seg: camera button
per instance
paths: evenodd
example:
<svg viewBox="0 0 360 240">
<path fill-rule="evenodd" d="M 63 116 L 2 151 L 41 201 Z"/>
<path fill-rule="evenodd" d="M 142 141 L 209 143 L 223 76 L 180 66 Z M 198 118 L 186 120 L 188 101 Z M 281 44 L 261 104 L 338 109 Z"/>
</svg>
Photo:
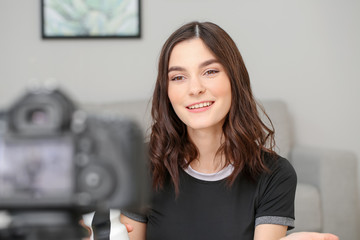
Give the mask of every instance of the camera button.
<svg viewBox="0 0 360 240">
<path fill-rule="evenodd" d="M 101 178 L 99 174 L 95 172 L 91 172 L 87 174 L 85 182 L 86 182 L 86 184 L 90 187 L 94 187 L 94 188 L 99 186 L 101 182 Z"/>
</svg>

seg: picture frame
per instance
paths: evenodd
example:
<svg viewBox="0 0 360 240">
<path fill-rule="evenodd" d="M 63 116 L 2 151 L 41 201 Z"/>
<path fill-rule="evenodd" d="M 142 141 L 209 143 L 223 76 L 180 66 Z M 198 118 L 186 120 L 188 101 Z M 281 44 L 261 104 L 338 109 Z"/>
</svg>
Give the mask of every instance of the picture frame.
<svg viewBox="0 0 360 240">
<path fill-rule="evenodd" d="M 57 0 L 41 0 L 41 30 L 43 39 L 63 39 L 86 38 L 141 38 L 141 0 Z"/>
</svg>

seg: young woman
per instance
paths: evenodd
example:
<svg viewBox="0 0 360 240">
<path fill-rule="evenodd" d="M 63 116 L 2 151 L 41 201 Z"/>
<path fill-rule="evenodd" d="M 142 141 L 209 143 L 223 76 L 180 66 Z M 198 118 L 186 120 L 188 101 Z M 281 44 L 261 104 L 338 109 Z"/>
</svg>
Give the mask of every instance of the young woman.
<svg viewBox="0 0 360 240">
<path fill-rule="evenodd" d="M 274 153 L 274 131 L 260 120 L 257 105 L 251 90 L 249 76 L 239 51 L 233 41 L 225 31 L 213 23 L 192 22 L 183 26 L 172 34 L 163 46 L 159 60 L 157 80 L 152 101 L 152 113 L 153 121 L 149 146 L 150 162 L 153 187 L 151 205 L 147 214 L 143 215 L 123 211 L 121 221 L 128 225 L 129 237 L 134 240 L 189 239 L 207 239 L 278 240 L 285 237 L 287 230 L 294 227 L 294 200 L 296 185 L 296 174 L 290 162 Z M 286 239 L 324 239 L 335 236 L 311 233 L 290 234 Z"/>
</svg>

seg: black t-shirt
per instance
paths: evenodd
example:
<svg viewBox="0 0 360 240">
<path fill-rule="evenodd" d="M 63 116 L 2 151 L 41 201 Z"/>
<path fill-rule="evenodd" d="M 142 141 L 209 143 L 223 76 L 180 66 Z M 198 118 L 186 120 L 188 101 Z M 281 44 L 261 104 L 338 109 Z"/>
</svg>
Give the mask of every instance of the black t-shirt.
<svg viewBox="0 0 360 240">
<path fill-rule="evenodd" d="M 228 187 L 226 179 L 215 181 L 205 181 L 192 177 L 184 171 L 180 170 L 180 193 L 176 198 L 173 184 L 169 181 L 161 191 L 154 192 L 152 197 L 151 206 L 146 218 L 147 224 L 147 240 L 185 240 L 200 239 L 215 240 L 222 239 L 253 240 L 255 227 L 259 224 L 278 224 L 288 226 L 290 230 L 294 225 L 294 200 L 297 180 L 295 171 L 291 165 L 286 159 L 280 157 L 276 160 L 264 159 L 271 172 L 262 174 L 255 182 L 239 174 L 233 185 Z M 130 214 L 123 213 L 129 217 L 141 221 Z"/>
</svg>

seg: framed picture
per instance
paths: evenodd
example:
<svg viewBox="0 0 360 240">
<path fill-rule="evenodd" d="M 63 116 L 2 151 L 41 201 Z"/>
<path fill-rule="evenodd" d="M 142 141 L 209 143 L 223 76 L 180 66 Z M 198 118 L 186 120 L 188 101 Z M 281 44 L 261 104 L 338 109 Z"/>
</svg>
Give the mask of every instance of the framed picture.
<svg viewBox="0 0 360 240">
<path fill-rule="evenodd" d="M 42 28 L 42 38 L 48 39 L 55 38 L 141 38 L 140 0 L 41 0 Z"/>
</svg>

